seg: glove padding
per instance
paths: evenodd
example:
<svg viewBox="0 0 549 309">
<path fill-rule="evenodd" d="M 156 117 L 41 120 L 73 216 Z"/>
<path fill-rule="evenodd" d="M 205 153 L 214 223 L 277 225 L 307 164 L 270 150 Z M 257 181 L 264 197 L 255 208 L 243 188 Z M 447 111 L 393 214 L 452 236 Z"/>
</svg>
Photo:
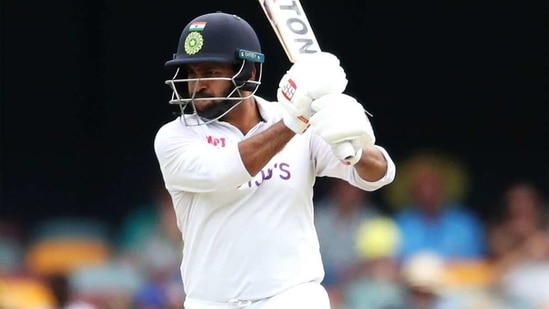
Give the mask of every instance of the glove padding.
<svg viewBox="0 0 549 309">
<path fill-rule="evenodd" d="M 335 153 L 337 153 L 337 145 L 344 141 L 350 141 L 355 151 L 355 157 L 353 162 L 343 162 L 349 164 L 356 164 L 361 154 L 364 147 L 375 144 L 375 136 L 370 122 L 362 105 L 356 101 L 356 99 L 348 95 L 339 93 L 325 95 L 313 101 L 311 106 L 314 112 L 313 116 L 310 119 L 310 125 L 313 131 L 329 144 L 331 145 Z"/>
<path fill-rule="evenodd" d="M 338 58 L 332 54 L 324 52 L 320 52 L 305 56 L 292 65 L 292 66 L 282 78 L 279 83 L 279 87 L 277 91 L 277 99 L 285 107 L 287 114 L 283 119 L 285 124 L 296 133 L 301 134 L 307 129 L 312 111 L 310 106 L 313 100 L 329 93 L 341 93 L 345 90 L 347 83 L 346 74 L 341 66 Z"/>
</svg>

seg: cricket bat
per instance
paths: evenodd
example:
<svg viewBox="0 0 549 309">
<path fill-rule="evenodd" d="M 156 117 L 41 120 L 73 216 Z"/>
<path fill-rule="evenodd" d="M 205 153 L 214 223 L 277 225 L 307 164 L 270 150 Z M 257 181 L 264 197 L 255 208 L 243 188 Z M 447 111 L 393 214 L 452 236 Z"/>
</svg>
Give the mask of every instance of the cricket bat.
<svg viewBox="0 0 549 309">
<path fill-rule="evenodd" d="M 316 53 L 321 51 L 320 47 L 311 26 L 299 0 L 258 0 L 277 37 L 283 48 L 290 62 L 294 63 L 299 59 L 309 54 Z M 354 149 L 350 141 L 343 141 L 333 150 L 337 157 L 342 160 L 350 160 L 354 157 L 355 153 Z"/>
</svg>

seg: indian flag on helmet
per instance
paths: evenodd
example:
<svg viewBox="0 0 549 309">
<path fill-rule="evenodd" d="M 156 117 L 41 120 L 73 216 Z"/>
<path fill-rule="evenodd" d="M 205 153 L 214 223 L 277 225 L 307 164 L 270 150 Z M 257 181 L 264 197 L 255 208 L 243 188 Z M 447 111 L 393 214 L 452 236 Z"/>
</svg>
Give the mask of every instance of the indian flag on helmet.
<svg viewBox="0 0 549 309">
<path fill-rule="evenodd" d="M 206 22 L 196 21 L 198 22 L 193 22 L 189 27 L 189 31 L 200 31 L 204 30 L 205 26 L 206 26 L 207 22 Z"/>
</svg>

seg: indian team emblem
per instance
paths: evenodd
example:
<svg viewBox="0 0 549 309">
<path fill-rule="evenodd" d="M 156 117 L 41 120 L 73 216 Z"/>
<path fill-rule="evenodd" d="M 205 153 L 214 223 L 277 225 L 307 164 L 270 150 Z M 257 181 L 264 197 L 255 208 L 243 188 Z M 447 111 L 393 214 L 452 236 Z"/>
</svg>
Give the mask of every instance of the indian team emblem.
<svg viewBox="0 0 549 309">
<path fill-rule="evenodd" d="M 184 45 L 185 52 L 189 55 L 192 55 L 197 53 L 202 49 L 204 41 L 202 35 L 198 32 L 193 31 L 188 34 L 185 40 Z"/>
</svg>

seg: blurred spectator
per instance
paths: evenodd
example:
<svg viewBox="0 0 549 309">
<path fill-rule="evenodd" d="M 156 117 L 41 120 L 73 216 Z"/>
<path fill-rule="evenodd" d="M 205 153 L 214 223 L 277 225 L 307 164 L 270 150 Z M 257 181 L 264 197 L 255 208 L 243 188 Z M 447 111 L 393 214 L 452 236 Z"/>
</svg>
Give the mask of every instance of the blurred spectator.
<svg viewBox="0 0 549 309">
<path fill-rule="evenodd" d="M 129 212 L 123 220 L 119 230 L 119 252 L 125 257 L 138 264 L 138 268 L 146 269 L 165 268 L 177 269 L 182 255 L 182 240 L 178 229 L 176 220 L 170 195 L 161 184 L 152 187 L 151 196 L 150 200 L 146 202 Z"/>
<path fill-rule="evenodd" d="M 26 236 L 20 226 L 12 222 L 0 221 L 0 276 L 21 274 L 25 272 L 24 256 L 25 254 Z"/>
<path fill-rule="evenodd" d="M 460 203 L 465 191 L 467 181 L 464 168 L 454 160 L 439 154 L 426 152 L 412 157 L 406 162 L 400 165 L 400 172 L 397 176 L 393 185 L 388 187 L 389 194 L 393 194 L 392 200 L 398 202 L 395 218 L 403 235 L 402 244 L 399 257 L 404 260 L 418 252 L 426 250 L 433 251 L 448 260 L 467 260 L 484 258 L 486 241 L 483 223 L 479 220 L 478 215 Z M 396 199 L 399 195 L 404 198 Z"/>
<path fill-rule="evenodd" d="M 530 303 L 533 308 L 549 307 L 549 247 L 548 216 L 545 202 L 539 189 L 529 182 L 518 182 L 508 186 L 503 194 L 503 217 L 490 228 L 490 252 L 498 271 L 500 287 L 504 293 L 512 297 L 521 299 Z"/>
<path fill-rule="evenodd" d="M 403 262 L 402 269 L 402 277 L 405 293 L 405 305 L 400 309 L 518 309 L 528 309 L 517 302 L 511 302 L 494 293 L 486 286 L 479 284 L 479 271 L 485 270 L 483 263 L 469 262 L 464 263 L 452 261 L 448 262 L 438 253 L 430 251 L 423 251 L 414 254 Z M 456 278 L 456 271 L 461 272 L 461 278 Z M 476 284 L 469 285 L 472 282 Z"/>
<path fill-rule="evenodd" d="M 376 214 L 376 207 L 370 202 L 369 193 L 353 186 L 344 181 L 335 179 L 329 179 L 327 184 L 329 189 L 328 194 L 321 199 L 315 207 L 314 219 L 319 239 L 320 246 L 325 272 L 325 277 L 323 284 L 328 288 L 333 285 L 337 285 L 342 281 L 344 281 L 351 266 L 357 262 L 357 256 L 355 246 L 356 235 L 359 225 L 366 220 L 373 218 Z"/>
<path fill-rule="evenodd" d="M 69 303 L 71 295 L 67 285 L 67 278 L 75 271 L 83 267 L 89 267 L 102 264 L 112 257 L 113 252 L 109 237 L 109 226 L 101 220 L 81 217 L 55 217 L 39 222 L 32 230 L 25 255 L 26 271 L 31 275 L 41 278 L 48 287 L 55 297 L 56 308 L 65 308 Z"/>
<path fill-rule="evenodd" d="M 68 278 L 68 285 L 69 297 L 66 308 L 81 308 L 110 309 L 135 309 L 133 302 L 134 295 L 143 284 L 144 279 L 138 271 L 129 265 L 119 260 L 114 259 L 99 265 L 91 265 L 81 267 L 71 272 Z"/>
<path fill-rule="evenodd" d="M 181 288 L 181 282 L 174 280 L 156 281 L 152 281 L 145 284 L 141 289 L 137 291 L 134 300 L 134 309 L 183 309 L 184 296 L 185 296 Z"/>
<path fill-rule="evenodd" d="M 405 288 L 404 306 L 400 308 L 413 309 L 441 309 L 449 306 L 449 304 L 445 304 L 445 300 L 442 293 L 443 292 L 445 276 L 445 262 L 442 256 L 435 252 L 425 251 L 418 251 L 405 260 L 402 265 L 401 272 L 403 279 L 403 284 Z M 452 307 L 457 309 L 460 307 Z"/>
<path fill-rule="evenodd" d="M 185 294 L 182 288 L 179 267 L 182 256 L 182 239 L 177 224 L 171 198 L 162 184 L 152 186 L 151 196 L 150 200 L 127 214 L 120 228 L 119 241 L 119 251 L 122 257 L 143 272 L 145 282 L 136 293 L 134 300 L 134 309 L 165 309 L 182 307 Z"/>
<path fill-rule="evenodd" d="M 549 255 L 548 230 L 548 217 L 543 199 L 539 190 L 531 184 L 526 182 L 520 182 L 509 186 L 503 194 L 503 204 L 501 208 L 503 212 L 502 218 L 490 227 L 489 240 L 490 250 L 491 256 L 498 265 L 503 271 L 521 261 L 543 259 Z"/>
<path fill-rule="evenodd" d="M 343 285 L 340 293 L 340 299 L 336 298 L 335 301 L 339 300 L 342 303 L 335 303 L 334 308 L 347 309 L 385 309 L 404 308 L 404 291 L 401 285 L 399 267 L 396 256 L 401 237 L 398 227 L 394 221 L 388 217 L 379 216 L 379 217 L 363 222 L 355 235 L 356 247 L 359 259 L 354 272 L 355 276 L 347 284 Z"/>
</svg>

